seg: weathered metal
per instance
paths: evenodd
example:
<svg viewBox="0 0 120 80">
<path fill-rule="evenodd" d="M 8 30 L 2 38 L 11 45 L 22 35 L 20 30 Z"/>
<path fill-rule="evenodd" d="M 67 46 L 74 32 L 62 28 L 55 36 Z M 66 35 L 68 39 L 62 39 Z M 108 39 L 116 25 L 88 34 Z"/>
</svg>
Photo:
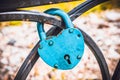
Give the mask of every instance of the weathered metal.
<svg viewBox="0 0 120 80">
<path fill-rule="evenodd" d="M 16 20 L 20 21 L 18 20 L 23 21 L 27 21 L 25 20 L 30 21 L 41 22 L 51 24 L 57 26 L 61 26 L 61 24 L 55 17 L 48 15 L 47 15 L 43 13 L 34 12 L 28 11 L 21 11 L 17 10 L 19 11 L 12 10 L 14 11 L 10 11 L 2 12 L 0 14 L 0 21 L 8 21 L 15 20 L 16 22 Z M 97 5 L 104 2 L 109 1 L 110 0 L 88 0 L 83 3 L 79 5 L 73 9 L 67 14 L 69 14 L 72 21 L 81 15 L 88 10 Z M 7 7 L 9 7 L 8 5 Z"/>
<path fill-rule="evenodd" d="M 95 43 L 86 33 L 82 31 L 83 37 L 84 35 L 85 42 L 91 50 L 95 56 L 97 60 L 100 67 L 101 73 L 102 74 L 103 80 L 110 80 L 110 77 L 108 67 L 102 53 L 98 47 Z M 15 80 L 25 80 L 28 74 L 37 60 L 38 60 L 39 56 L 37 50 L 39 46 L 39 44 L 36 44 L 36 45 L 32 51 L 30 53 L 24 62 L 17 74 L 15 78 Z M 108 1 L 109 0 L 87 0 L 86 2 L 73 9 L 73 10 L 68 13 L 70 16 L 72 21 L 77 18 L 77 17 L 93 7 L 103 2 Z M 54 27 L 48 31 L 47 34 L 48 35 L 56 35 L 63 29 L 56 27 Z M 3 11 L 14 10 L 17 8 L 13 6 L 14 7 L 10 9 L 6 9 L 2 7 L 1 7 L 2 9 L 0 11 Z M 4 19 L 4 21 L 8 21 L 9 18 L 7 19 L 8 18 Z M 5 7 L 7 8 L 11 6 L 8 6 L 9 4 Z M 34 20 L 39 22 L 40 22 L 40 20 Z M 60 28 L 61 26 L 61 22 L 57 22 L 60 23 Z M 58 21 L 60 20 L 55 20 L 55 22 Z M 44 21 L 43 18 L 41 21 Z M 7 14 L 3 14 L 6 15 L 7 17 Z M 3 18 L 1 19 L 0 17 L 1 21 Z M 2 4 L 1 2 L 0 4 Z M 74 13 L 75 11 L 75 15 Z M 23 20 L 22 18 L 21 20 Z M 29 18 L 28 19 L 29 21 Z M 53 24 L 54 26 L 54 23 Z"/>
<path fill-rule="evenodd" d="M 38 25 L 37 26 L 40 39 L 41 40 L 39 44 L 40 46 L 40 48 L 38 48 L 38 52 L 40 56 L 43 60 L 44 62 L 50 66 L 58 69 L 67 70 L 74 68 L 79 62 L 81 58 L 77 58 L 79 57 L 77 56 L 82 57 L 84 50 L 84 41 L 83 36 L 80 30 L 79 30 L 73 26 L 72 21 L 71 21 L 69 16 L 63 11 L 59 9 L 53 8 L 51 9 L 50 9 L 46 11 L 45 12 L 52 15 L 56 15 L 60 17 L 61 17 L 61 18 L 65 25 L 65 29 L 64 29 L 56 36 L 46 37 L 46 34 L 43 28 L 44 25 L 43 24 L 38 22 Z M 41 47 L 42 45 L 42 49 Z"/>
<path fill-rule="evenodd" d="M 47 3 L 47 5 L 50 4 L 60 3 L 65 2 L 77 1 L 79 0 L 0 0 L 0 13 L 2 11 L 6 11 L 15 10 L 19 8 L 29 7 L 34 6 L 46 5 Z"/>
<path fill-rule="evenodd" d="M 81 30 L 84 37 L 85 42 L 87 45 L 91 50 L 95 56 L 95 58 L 96 58 L 99 65 L 101 71 L 102 77 L 103 80 L 111 80 L 110 77 L 110 76 L 107 64 L 104 58 L 103 54 L 99 48 L 89 35 L 85 33 L 85 32 Z M 38 60 L 39 56 L 37 50 L 39 46 L 39 41 L 30 53 L 24 62 L 17 74 L 15 78 L 15 80 L 25 80 L 30 71 L 37 60 Z M 78 5 L 79 6 L 70 11 L 70 13 L 67 13 L 71 16 L 70 17 L 75 14 L 73 13 L 77 10 L 74 9 L 78 9 L 78 12 L 80 11 L 81 12 L 77 14 L 81 14 L 80 15 L 82 14 L 88 10 L 89 9 L 99 4 L 101 3 L 96 4 L 96 3 L 91 2 L 91 0 L 86 1 L 85 3 Z M 55 27 L 51 28 L 47 33 L 47 36 L 56 35 L 62 30 L 63 29 L 61 29 L 57 27 Z M 71 20 L 73 21 L 75 18 L 76 17 L 72 17 Z M 92 5 L 91 6 L 90 8 L 88 4 L 87 6 L 87 3 Z M 104 2 L 109 0 L 102 0 Z M 102 3 L 100 0 L 96 0 L 99 1 Z M 85 5 L 86 7 L 84 7 Z M 85 8 L 89 8 L 87 9 Z"/>
<path fill-rule="evenodd" d="M 0 22 L 9 21 L 27 21 L 40 22 L 49 24 L 54 25 L 58 27 L 61 26 L 61 22 L 60 21 L 59 22 L 57 18 L 48 14 L 38 12 L 26 11 L 12 11 L 8 12 L 1 12 L 0 15 Z"/>
</svg>

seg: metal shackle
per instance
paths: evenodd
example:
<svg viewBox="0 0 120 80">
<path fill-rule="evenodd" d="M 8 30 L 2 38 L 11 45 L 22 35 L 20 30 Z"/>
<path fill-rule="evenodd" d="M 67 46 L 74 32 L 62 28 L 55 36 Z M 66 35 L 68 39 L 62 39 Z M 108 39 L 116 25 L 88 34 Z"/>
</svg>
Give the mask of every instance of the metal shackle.
<svg viewBox="0 0 120 80">
<path fill-rule="evenodd" d="M 71 23 L 73 22 L 71 21 L 69 16 L 68 15 L 68 14 L 61 10 L 56 8 L 51 8 L 53 9 L 49 9 L 44 12 L 51 15 L 55 15 L 60 17 L 64 23 L 65 24 L 65 28 L 73 28 L 75 26 Z M 37 28 L 40 39 L 41 40 L 47 39 L 46 38 L 46 34 L 44 30 L 44 29 L 43 25 L 44 27 L 43 23 L 39 23 L 38 21 L 37 26 Z"/>
</svg>

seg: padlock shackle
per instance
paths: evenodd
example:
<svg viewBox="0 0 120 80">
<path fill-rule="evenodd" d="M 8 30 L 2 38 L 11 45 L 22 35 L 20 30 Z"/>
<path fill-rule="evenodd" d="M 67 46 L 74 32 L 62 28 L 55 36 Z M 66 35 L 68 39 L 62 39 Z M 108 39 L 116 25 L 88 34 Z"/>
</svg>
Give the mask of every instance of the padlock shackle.
<svg viewBox="0 0 120 80">
<path fill-rule="evenodd" d="M 46 35 L 44 30 L 44 26 L 43 25 L 45 24 L 41 23 L 37 23 L 37 26 L 38 34 L 40 38 L 40 40 L 42 40 L 46 39 Z"/>
<path fill-rule="evenodd" d="M 63 20 L 61 21 L 64 21 L 65 27 L 68 28 L 73 28 L 74 27 L 72 21 L 71 21 L 69 16 L 68 15 L 68 14 L 61 10 L 56 8 L 51 8 L 53 9 L 49 9 L 44 12 L 51 15 L 61 16 L 59 17 Z"/>
<path fill-rule="evenodd" d="M 60 17 L 64 23 L 65 24 L 65 28 L 74 28 L 74 25 L 72 24 L 72 20 L 71 22 L 69 15 L 68 17 L 68 14 L 61 10 L 56 8 L 51 8 L 53 9 L 49 9 L 44 12 L 51 15 L 55 15 Z M 42 40 L 46 39 L 46 35 L 44 29 L 44 24 L 43 23 L 39 23 L 38 21 L 37 26 L 37 28 L 40 39 L 41 40 Z"/>
</svg>

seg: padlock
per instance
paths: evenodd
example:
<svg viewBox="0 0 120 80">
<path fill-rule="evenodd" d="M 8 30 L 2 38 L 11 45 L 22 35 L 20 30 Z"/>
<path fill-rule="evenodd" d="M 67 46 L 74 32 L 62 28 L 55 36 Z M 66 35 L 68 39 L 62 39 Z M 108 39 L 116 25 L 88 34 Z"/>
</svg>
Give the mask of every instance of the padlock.
<svg viewBox="0 0 120 80">
<path fill-rule="evenodd" d="M 74 24 L 73 26 L 71 19 L 70 21 L 70 17 L 63 11 L 58 9 L 53 8 L 55 9 L 50 9 L 44 12 L 49 14 L 52 15 L 56 15 L 60 17 L 64 23 L 65 25 L 65 29 L 64 29 L 56 36 L 46 37 L 46 34 L 43 28 L 43 24 L 41 23 L 37 23 L 37 26 L 39 35 L 41 42 L 40 40 L 38 51 L 39 55 L 45 63 L 52 67 L 63 70 L 68 70 L 73 68 L 78 64 L 81 59 L 84 52 L 84 39 L 82 34 L 81 31 L 76 28 L 74 28 Z"/>
</svg>

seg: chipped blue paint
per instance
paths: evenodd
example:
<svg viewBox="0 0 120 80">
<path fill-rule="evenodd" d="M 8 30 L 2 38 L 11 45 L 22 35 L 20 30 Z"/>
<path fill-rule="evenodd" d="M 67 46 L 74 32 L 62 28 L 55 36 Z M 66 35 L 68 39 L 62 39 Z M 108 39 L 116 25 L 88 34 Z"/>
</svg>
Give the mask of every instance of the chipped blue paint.
<svg viewBox="0 0 120 80">
<path fill-rule="evenodd" d="M 67 70 L 74 68 L 79 62 L 81 59 L 84 52 L 84 41 L 82 33 L 76 28 L 75 29 L 68 15 L 64 12 L 58 9 L 50 9 L 45 12 L 52 15 L 56 15 L 61 17 L 64 22 L 66 26 L 66 29 L 64 29 L 56 36 L 52 36 L 52 37 L 47 39 L 46 36 L 46 35 L 43 29 L 43 25 L 40 23 L 39 22 L 37 26 L 38 28 L 38 32 L 41 40 L 39 44 L 41 46 L 38 48 L 38 52 L 40 56 L 43 60 L 44 62 L 50 66 L 58 69 Z"/>
</svg>

